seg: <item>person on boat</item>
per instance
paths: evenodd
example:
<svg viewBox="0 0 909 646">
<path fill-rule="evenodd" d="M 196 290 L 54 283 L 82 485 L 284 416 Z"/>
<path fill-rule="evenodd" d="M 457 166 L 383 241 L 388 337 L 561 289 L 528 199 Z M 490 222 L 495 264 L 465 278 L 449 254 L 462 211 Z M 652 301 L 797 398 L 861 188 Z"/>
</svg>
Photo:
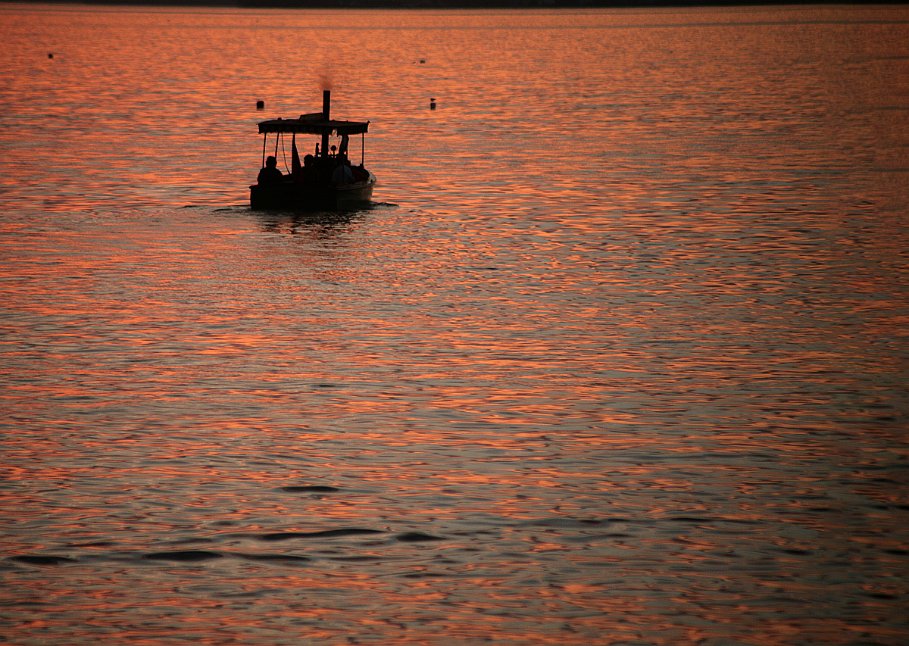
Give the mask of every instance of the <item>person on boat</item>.
<svg viewBox="0 0 909 646">
<path fill-rule="evenodd" d="M 315 183 L 318 179 L 318 170 L 316 164 L 316 160 L 314 156 L 310 154 L 304 155 L 303 166 L 300 181 L 304 183 Z"/>
<path fill-rule="evenodd" d="M 266 184 L 279 182 L 283 179 L 283 175 L 277 167 L 277 159 L 273 156 L 268 156 L 265 165 L 259 172 L 257 180 L 258 184 Z"/>
<path fill-rule="evenodd" d="M 349 135 L 345 133 L 342 136 L 340 145 L 338 149 L 338 157 L 342 156 L 346 157 L 348 153 L 349 141 Z"/>
<path fill-rule="evenodd" d="M 333 184 L 340 185 L 353 183 L 354 177 L 349 161 L 345 156 L 343 157 L 339 156 L 337 165 L 332 174 L 331 180 Z"/>
</svg>

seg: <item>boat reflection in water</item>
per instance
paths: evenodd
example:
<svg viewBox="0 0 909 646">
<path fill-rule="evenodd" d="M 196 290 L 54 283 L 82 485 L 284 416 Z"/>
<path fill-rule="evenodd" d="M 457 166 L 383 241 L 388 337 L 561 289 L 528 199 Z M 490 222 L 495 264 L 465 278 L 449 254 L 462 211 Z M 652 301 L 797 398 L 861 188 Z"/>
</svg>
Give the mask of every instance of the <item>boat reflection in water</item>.
<svg viewBox="0 0 909 646">
<path fill-rule="evenodd" d="M 294 236 L 299 235 L 315 240 L 328 239 L 348 231 L 362 221 L 365 213 L 371 209 L 367 208 L 350 209 L 340 208 L 333 210 L 321 210 L 291 211 L 275 209 L 261 209 L 256 216 L 263 231 Z"/>
<path fill-rule="evenodd" d="M 263 134 L 262 167 L 256 184 L 250 186 L 250 207 L 257 210 L 274 209 L 298 211 L 353 208 L 369 203 L 376 180 L 376 176 L 365 168 L 365 134 L 368 130 L 369 122 L 332 120 L 330 113 L 330 90 L 323 90 L 323 112 L 302 115 L 295 119 L 276 119 L 259 122 L 259 133 Z M 282 175 L 276 168 L 276 158 L 266 156 L 270 134 L 275 134 L 275 154 L 284 136 L 289 133 L 292 137 L 292 167 L 289 175 Z M 307 154 L 301 162 L 296 143 L 296 134 L 320 136 L 314 154 Z M 348 146 L 351 135 L 361 135 L 361 157 L 359 166 L 353 166 L 348 157 Z M 332 135 L 340 138 L 340 144 L 328 146 Z"/>
</svg>

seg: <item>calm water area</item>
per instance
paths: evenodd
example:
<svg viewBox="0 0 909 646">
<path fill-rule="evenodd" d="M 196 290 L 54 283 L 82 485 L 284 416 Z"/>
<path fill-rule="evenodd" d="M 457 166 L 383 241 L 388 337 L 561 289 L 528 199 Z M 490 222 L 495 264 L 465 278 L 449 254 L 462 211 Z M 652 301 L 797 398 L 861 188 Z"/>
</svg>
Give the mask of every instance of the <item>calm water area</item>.
<svg viewBox="0 0 909 646">
<path fill-rule="evenodd" d="M 896 6 L 500 11 L 315 11 L 2 5 L 0 25 L 0 642 L 12 644 L 906 644 L 909 632 L 909 8 Z M 379 180 L 369 209 L 313 214 L 250 211 L 247 194 L 262 161 L 258 121 L 320 110 L 322 85 L 331 85 L 333 116 L 370 120 L 365 162 Z"/>
</svg>

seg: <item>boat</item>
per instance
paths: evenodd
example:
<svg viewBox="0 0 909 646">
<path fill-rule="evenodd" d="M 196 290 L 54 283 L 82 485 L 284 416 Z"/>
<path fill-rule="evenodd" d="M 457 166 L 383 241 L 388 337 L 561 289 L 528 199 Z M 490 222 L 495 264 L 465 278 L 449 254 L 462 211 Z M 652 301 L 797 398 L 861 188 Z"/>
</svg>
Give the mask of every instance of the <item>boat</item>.
<svg viewBox="0 0 909 646">
<path fill-rule="evenodd" d="M 322 111 L 293 118 L 280 118 L 263 121 L 258 124 L 258 133 L 263 135 L 262 167 L 256 184 L 250 185 L 250 208 L 256 210 L 271 209 L 297 211 L 328 210 L 345 210 L 368 204 L 376 181 L 375 175 L 365 168 L 365 137 L 370 122 L 331 119 L 331 90 L 324 90 Z M 313 154 L 305 154 L 301 161 L 296 141 L 297 135 L 313 135 L 318 137 Z M 348 156 L 350 137 L 361 134 L 359 166 L 352 165 Z M 291 134 L 291 166 L 285 174 L 276 168 L 280 149 L 286 162 L 286 137 Z M 269 156 L 269 135 L 274 135 L 274 154 Z M 337 144 L 331 143 L 334 138 L 340 138 Z"/>
</svg>

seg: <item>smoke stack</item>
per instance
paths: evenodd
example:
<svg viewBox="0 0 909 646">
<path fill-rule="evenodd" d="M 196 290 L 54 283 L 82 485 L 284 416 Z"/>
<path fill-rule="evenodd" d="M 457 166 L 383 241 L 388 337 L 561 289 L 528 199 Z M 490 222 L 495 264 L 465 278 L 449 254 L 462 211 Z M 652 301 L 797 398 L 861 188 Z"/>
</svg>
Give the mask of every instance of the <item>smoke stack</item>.
<svg viewBox="0 0 909 646">
<path fill-rule="evenodd" d="M 323 92 L 323 119 L 327 122 L 330 118 L 330 90 L 326 89 Z M 329 145 L 329 134 L 327 131 L 323 131 L 321 138 L 321 154 L 323 157 L 327 157 L 329 153 L 328 147 Z"/>
</svg>

